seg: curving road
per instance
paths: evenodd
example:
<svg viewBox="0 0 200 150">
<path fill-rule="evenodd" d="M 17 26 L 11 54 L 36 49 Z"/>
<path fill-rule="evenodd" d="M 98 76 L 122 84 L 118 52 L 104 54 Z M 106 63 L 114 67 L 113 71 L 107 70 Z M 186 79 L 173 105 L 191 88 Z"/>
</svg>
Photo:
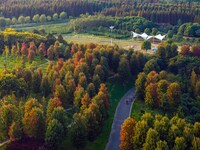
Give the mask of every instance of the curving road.
<svg viewBox="0 0 200 150">
<path fill-rule="evenodd" d="M 130 102 L 128 104 L 126 103 L 127 99 L 132 98 L 133 98 L 135 93 L 135 89 L 133 88 L 132 88 L 122 97 L 119 103 L 115 112 L 115 114 L 114 118 L 110 135 L 109 140 L 106 146 L 105 150 L 120 150 L 119 146 L 120 144 L 120 132 L 121 126 L 125 119 L 128 119 L 126 118 L 130 117 L 130 113 L 132 108 L 132 105 L 134 101 L 134 99 Z"/>
</svg>

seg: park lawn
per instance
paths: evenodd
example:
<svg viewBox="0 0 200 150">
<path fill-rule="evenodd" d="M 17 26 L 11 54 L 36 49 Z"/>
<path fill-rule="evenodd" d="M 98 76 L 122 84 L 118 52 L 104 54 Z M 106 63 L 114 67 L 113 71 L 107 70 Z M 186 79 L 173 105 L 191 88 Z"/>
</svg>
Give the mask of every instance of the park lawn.
<svg viewBox="0 0 200 150">
<path fill-rule="evenodd" d="M 111 38 L 103 36 L 98 36 L 90 34 L 84 33 L 86 34 L 76 34 L 72 33 L 74 34 L 63 34 L 63 38 L 67 41 L 77 43 L 84 44 L 93 43 L 103 45 L 111 45 Z M 127 49 L 132 48 L 135 50 L 141 50 L 141 46 L 142 40 L 132 39 L 114 39 L 113 37 L 112 41 L 112 45 L 117 44 L 119 47 Z"/>
<path fill-rule="evenodd" d="M 25 31 L 32 32 L 34 29 L 39 30 L 44 29 L 46 33 L 61 34 L 67 33 L 69 32 L 67 28 L 66 27 L 68 23 L 68 20 L 64 21 L 52 22 L 42 23 L 44 24 L 40 23 L 32 23 L 24 25 L 18 25 L 11 27 L 17 30 L 18 31 Z"/>
<path fill-rule="evenodd" d="M 11 70 L 17 67 L 22 67 L 22 62 L 21 57 L 7 56 L 7 57 L 3 55 L 0 55 L 0 72 L 2 72 L 3 71 L 5 66 L 3 65 L 6 64 L 6 68 L 9 70 Z M 38 68 L 40 67 L 44 72 L 45 70 L 48 65 L 48 61 L 45 59 L 41 60 L 40 57 L 35 57 L 32 63 L 29 63 L 27 58 L 26 57 L 25 66 L 28 68 Z"/>
<path fill-rule="evenodd" d="M 137 121 L 139 121 L 142 115 L 146 112 L 147 112 L 151 113 L 155 115 L 156 114 L 162 114 L 163 116 L 164 112 L 160 109 L 156 108 L 153 109 L 146 105 L 144 101 L 138 100 L 136 99 L 133 104 L 131 113 L 131 117 L 135 119 Z"/>
<path fill-rule="evenodd" d="M 112 125 L 114 117 L 115 111 L 119 102 L 125 93 L 133 87 L 134 83 L 133 79 L 131 79 L 126 85 L 122 85 L 122 83 L 115 81 L 109 81 L 107 84 L 108 89 L 110 97 L 110 106 L 111 104 L 109 111 L 109 115 L 108 119 L 104 122 L 103 128 L 101 133 L 94 142 L 88 144 L 86 148 L 87 150 L 90 146 L 92 148 L 90 149 L 100 150 L 104 150 L 108 141 Z"/>
</svg>

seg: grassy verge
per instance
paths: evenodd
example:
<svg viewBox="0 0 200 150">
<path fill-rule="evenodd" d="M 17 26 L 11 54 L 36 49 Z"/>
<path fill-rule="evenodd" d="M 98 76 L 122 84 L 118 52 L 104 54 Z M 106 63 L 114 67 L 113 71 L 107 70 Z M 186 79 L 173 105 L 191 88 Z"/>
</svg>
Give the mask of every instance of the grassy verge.
<svg viewBox="0 0 200 150">
<path fill-rule="evenodd" d="M 11 69 L 18 67 L 22 67 L 22 61 L 21 57 L 7 56 L 7 57 L 3 55 L 0 55 L 0 72 L 2 72 L 3 71 L 5 66 L 3 65 L 5 64 L 7 69 L 9 70 L 13 70 Z M 42 61 L 40 58 L 41 57 L 35 57 L 33 61 L 31 62 L 33 63 L 29 63 L 27 57 L 25 61 L 25 66 L 28 68 L 36 68 L 40 67 L 44 72 L 48 64 L 47 60 L 43 59 Z"/>
<path fill-rule="evenodd" d="M 146 105 L 145 102 L 144 102 L 140 100 L 135 100 L 135 101 L 132 108 L 131 117 L 135 119 L 137 121 L 139 121 L 141 116 L 146 112 L 149 112 L 155 115 L 156 114 L 163 114 L 164 112 L 160 109 L 155 109 L 157 108 L 153 109 L 151 108 Z"/>
<path fill-rule="evenodd" d="M 114 117 L 115 111 L 118 104 L 118 103 L 125 93 L 132 87 L 134 82 L 133 79 L 126 85 L 122 86 L 122 83 L 114 81 L 110 81 L 107 83 L 108 91 L 109 89 L 110 101 L 111 106 L 109 112 L 109 117 L 105 122 L 103 127 L 102 132 L 98 137 L 93 143 L 89 143 L 88 147 L 86 147 L 87 150 L 90 146 L 92 148 L 90 149 L 100 150 L 104 150 L 108 141 L 112 125 L 112 124 Z"/>
</svg>

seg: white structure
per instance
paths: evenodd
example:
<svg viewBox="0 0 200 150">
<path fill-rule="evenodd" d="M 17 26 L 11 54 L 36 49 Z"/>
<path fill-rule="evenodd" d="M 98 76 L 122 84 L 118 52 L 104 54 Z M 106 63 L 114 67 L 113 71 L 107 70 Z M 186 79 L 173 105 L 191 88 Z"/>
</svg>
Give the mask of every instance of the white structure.
<svg viewBox="0 0 200 150">
<path fill-rule="evenodd" d="M 155 38 L 161 41 L 167 36 L 165 35 L 162 36 L 161 34 L 159 34 L 155 36 L 150 36 L 145 33 L 141 34 L 138 34 L 134 32 L 132 32 L 133 36 L 133 38 L 140 37 L 144 39 L 144 40 L 148 40 L 152 38 L 154 39 Z"/>
<path fill-rule="evenodd" d="M 110 26 L 111 34 L 112 34 L 112 30 L 114 29 L 114 26 Z M 111 36 L 111 47 L 112 45 L 112 35 Z"/>
</svg>

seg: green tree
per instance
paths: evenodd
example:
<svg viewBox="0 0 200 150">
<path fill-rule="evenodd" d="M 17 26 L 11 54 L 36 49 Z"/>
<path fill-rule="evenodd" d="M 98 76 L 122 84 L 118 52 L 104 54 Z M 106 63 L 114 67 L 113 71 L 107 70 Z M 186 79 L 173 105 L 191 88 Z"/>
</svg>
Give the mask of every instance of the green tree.
<svg viewBox="0 0 200 150">
<path fill-rule="evenodd" d="M 142 120 L 140 121 L 136 124 L 135 131 L 135 136 L 133 138 L 134 147 L 135 149 L 139 149 L 143 146 L 143 142 L 144 143 L 146 138 L 147 132 L 149 128 L 147 121 Z"/>
<path fill-rule="evenodd" d="M 187 147 L 186 142 L 184 138 L 185 137 L 176 137 L 175 142 L 175 144 L 173 149 L 176 150 L 185 150 Z"/>
<path fill-rule="evenodd" d="M 169 30 L 167 33 L 167 37 L 170 38 L 172 38 L 174 34 L 173 30 Z"/>
<path fill-rule="evenodd" d="M 62 124 L 64 130 L 65 136 L 67 132 L 68 122 L 68 118 L 66 113 L 63 107 L 58 107 L 54 108 L 54 109 L 51 115 L 50 120 L 56 119 L 57 120 Z"/>
<path fill-rule="evenodd" d="M 39 19 L 41 23 L 42 23 L 46 22 L 46 18 L 47 19 L 45 14 L 42 14 Z"/>
<path fill-rule="evenodd" d="M 7 104 L 9 105 L 2 105 L 0 108 L 0 134 L 1 132 L 0 136 L 0 140 L 5 140 L 9 137 L 8 136 L 9 129 L 13 122 L 18 120 L 20 119 L 19 116 L 19 112 L 17 108 L 15 108 L 17 107 L 11 104 Z"/>
<path fill-rule="evenodd" d="M 125 58 L 121 58 L 119 63 L 118 72 L 119 75 L 121 80 L 124 81 L 130 80 L 129 79 L 131 74 L 130 70 L 129 61 Z"/>
<path fill-rule="evenodd" d="M 136 99 L 143 100 L 144 100 L 145 90 L 146 75 L 143 71 L 142 73 L 139 73 L 137 79 L 135 83 L 136 90 L 135 97 L 136 95 Z"/>
<path fill-rule="evenodd" d="M 146 50 L 152 49 L 151 48 L 151 42 L 147 40 L 146 40 L 142 42 L 141 49 Z"/>
<path fill-rule="evenodd" d="M 30 21 L 30 16 L 26 16 L 25 19 L 25 23 L 30 23 L 31 19 Z"/>
<path fill-rule="evenodd" d="M 161 141 L 161 140 L 157 142 L 157 146 L 155 150 L 169 150 L 169 148 L 166 141 Z"/>
<path fill-rule="evenodd" d="M 196 137 L 194 137 L 192 143 L 192 150 L 199 150 L 200 148 L 200 138 Z"/>
<path fill-rule="evenodd" d="M 59 145 L 62 143 L 64 136 L 63 132 L 64 134 L 64 132 L 62 124 L 58 121 L 58 120 L 54 119 L 50 121 L 47 127 L 47 130 L 45 136 L 45 141 L 49 149 L 55 150 L 58 149 Z"/>
<path fill-rule="evenodd" d="M 144 69 L 143 69 L 146 74 L 147 74 L 152 71 L 160 72 L 158 71 L 160 71 L 160 67 L 157 62 L 157 60 L 153 59 L 150 60 L 145 64 Z"/>
<path fill-rule="evenodd" d="M 0 18 L 0 27 L 5 27 L 6 26 L 6 22 L 5 18 L 1 17 Z"/>
<path fill-rule="evenodd" d="M 17 24 L 18 21 L 17 20 L 14 16 L 12 19 L 12 24 L 15 24 L 13 25 Z"/>
<path fill-rule="evenodd" d="M 51 21 L 52 19 L 52 17 L 51 16 L 47 16 L 47 21 Z"/>
<path fill-rule="evenodd" d="M 157 131 L 151 128 L 150 128 L 147 133 L 147 136 L 144 144 L 143 145 L 143 150 L 155 150 L 157 146 L 157 142 L 159 141 L 159 136 Z"/>
<path fill-rule="evenodd" d="M 40 18 L 41 17 L 37 14 L 33 16 L 32 20 L 37 23 L 39 22 Z"/>
<path fill-rule="evenodd" d="M 58 15 L 59 14 L 55 13 L 53 15 L 53 20 L 56 21 L 58 20 Z"/>
<path fill-rule="evenodd" d="M 158 30 L 157 28 L 153 28 L 152 30 L 152 34 L 155 36 L 157 34 Z"/>
<path fill-rule="evenodd" d="M 146 28 L 144 31 L 148 36 L 149 34 L 150 36 L 151 32 L 150 28 Z"/>
<path fill-rule="evenodd" d="M 59 19 L 63 19 L 62 20 L 67 18 L 67 13 L 63 11 L 64 12 L 61 12 L 59 16 L 61 18 Z"/>
<path fill-rule="evenodd" d="M 34 71 L 32 75 L 32 90 L 36 93 L 40 92 L 40 87 L 42 78 L 41 77 L 41 76 L 38 71 Z"/>
<path fill-rule="evenodd" d="M 18 22 L 22 24 L 26 23 L 25 22 L 25 17 L 24 16 L 20 16 L 18 19 Z"/>
<path fill-rule="evenodd" d="M 73 117 L 73 121 L 74 123 L 71 130 L 71 139 L 72 143 L 74 146 L 75 147 L 78 149 L 83 149 L 86 144 L 87 138 L 87 131 L 85 118 L 80 114 L 75 114 Z"/>
</svg>

